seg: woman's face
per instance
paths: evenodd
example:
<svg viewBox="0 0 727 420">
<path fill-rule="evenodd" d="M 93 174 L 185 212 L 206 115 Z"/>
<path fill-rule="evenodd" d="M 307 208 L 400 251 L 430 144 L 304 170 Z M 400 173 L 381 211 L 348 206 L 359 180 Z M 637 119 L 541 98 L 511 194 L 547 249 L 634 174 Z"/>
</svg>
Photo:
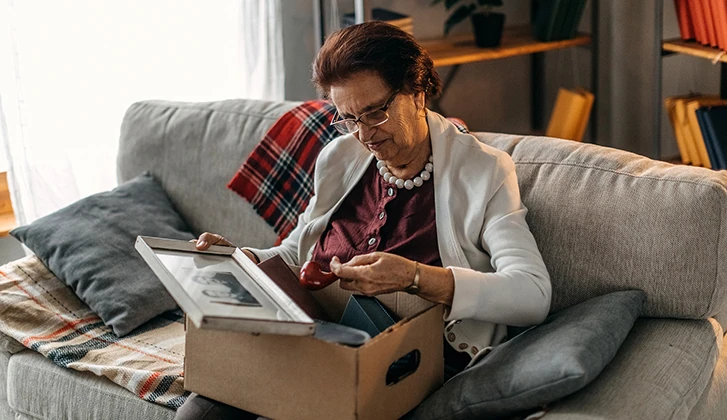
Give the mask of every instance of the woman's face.
<svg viewBox="0 0 727 420">
<path fill-rule="evenodd" d="M 369 127 L 359 122 L 359 131 L 353 134 L 377 159 L 385 161 L 390 167 L 405 166 L 418 156 L 424 148 L 428 148 L 428 128 L 424 111 L 424 94 L 408 95 L 401 92 L 394 96 L 387 110 L 389 117 L 388 121 L 376 127 Z M 363 113 L 382 108 L 395 92 L 375 72 L 364 71 L 330 88 L 330 97 L 336 106 L 341 118 L 357 118 Z"/>
</svg>

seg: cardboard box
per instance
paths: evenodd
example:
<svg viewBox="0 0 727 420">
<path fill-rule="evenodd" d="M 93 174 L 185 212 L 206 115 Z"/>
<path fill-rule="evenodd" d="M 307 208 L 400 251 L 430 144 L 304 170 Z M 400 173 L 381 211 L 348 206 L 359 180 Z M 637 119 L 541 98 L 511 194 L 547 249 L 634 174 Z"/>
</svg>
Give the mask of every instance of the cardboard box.
<svg viewBox="0 0 727 420">
<path fill-rule="evenodd" d="M 383 302 L 403 319 L 359 348 L 321 341 L 315 338 L 198 329 L 188 322 L 186 332 L 185 389 L 275 420 L 337 419 L 397 419 L 410 410 L 443 384 L 443 329 L 442 307 L 402 292 L 378 297 Z M 334 320 L 340 318 L 350 293 L 333 285 L 316 293 L 316 297 Z M 420 362 L 415 371 L 392 384 L 387 385 L 386 373 L 392 363 L 412 351 L 420 352 Z"/>
</svg>

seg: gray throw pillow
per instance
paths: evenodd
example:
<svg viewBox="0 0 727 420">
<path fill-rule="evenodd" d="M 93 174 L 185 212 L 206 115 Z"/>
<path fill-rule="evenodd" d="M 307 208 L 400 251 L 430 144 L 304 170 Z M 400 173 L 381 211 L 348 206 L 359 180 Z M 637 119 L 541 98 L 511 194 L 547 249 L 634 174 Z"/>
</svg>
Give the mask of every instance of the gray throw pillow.
<svg viewBox="0 0 727 420">
<path fill-rule="evenodd" d="M 526 331 L 493 349 L 490 353 L 472 367 L 455 376 L 416 408 L 407 418 L 420 419 L 466 419 L 499 417 L 537 408 L 566 396 L 584 387 L 592 381 L 614 357 L 639 315 L 646 299 L 646 293 L 636 290 L 615 292 L 594 298 L 550 315 L 543 324 Z"/>
<path fill-rule="evenodd" d="M 149 173 L 145 173 L 111 191 L 89 196 L 32 223 L 12 230 L 11 234 L 31 249 L 56 276 L 72 288 L 80 299 L 84 302 L 119 336 L 124 336 L 143 323 L 164 312 L 176 308 L 176 304 L 161 283 L 134 248 L 136 237 L 142 235 L 187 240 L 194 237 L 184 221 L 176 211 L 163 188 Z"/>
</svg>

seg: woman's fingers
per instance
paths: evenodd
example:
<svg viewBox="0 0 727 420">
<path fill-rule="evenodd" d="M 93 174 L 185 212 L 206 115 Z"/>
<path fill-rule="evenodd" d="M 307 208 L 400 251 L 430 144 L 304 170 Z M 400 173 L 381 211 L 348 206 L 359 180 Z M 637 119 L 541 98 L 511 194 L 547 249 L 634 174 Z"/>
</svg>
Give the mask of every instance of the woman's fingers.
<svg viewBox="0 0 727 420">
<path fill-rule="evenodd" d="M 374 263 L 378 261 L 383 257 L 383 253 L 375 252 L 373 253 L 365 254 L 354 256 L 351 260 L 344 264 L 344 266 L 352 267 L 359 266 L 369 265 Z"/>
<path fill-rule="evenodd" d="M 211 245 L 231 246 L 235 246 L 221 235 L 213 233 L 207 232 L 203 232 L 199 237 L 196 242 L 196 248 L 199 250 L 207 250 Z"/>
<path fill-rule="evenodd" d="M 368 264 L 364 265 L 361 261 L 355 262 L 357 257 L 355 257 L 350 261 L 344 264 L 340 262 L 339 258 L 334 256 L 329 265 L 332 272 L 342 279 L 352 279 L 354 280 L 360 278 L 369 268 Z"/>
</svg>

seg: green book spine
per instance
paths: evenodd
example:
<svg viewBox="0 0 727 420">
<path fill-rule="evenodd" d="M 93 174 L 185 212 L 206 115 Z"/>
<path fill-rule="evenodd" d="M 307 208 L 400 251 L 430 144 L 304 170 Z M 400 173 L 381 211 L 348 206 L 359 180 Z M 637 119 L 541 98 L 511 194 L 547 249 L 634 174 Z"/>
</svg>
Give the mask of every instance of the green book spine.
<svg viewBox="0 0 727 420">
<path fill-rule="evenodd" d="M 586 0 L 578 0 L 578 3 L 575 15 L 575 18 L 571 25 L 569 35 L 568 33 L 567 39 L 572 39 L 577 35 L 580 24 L 583 14 L 585 8 Z M 596 7 L 596 4 L 592 4 L 592 7 Z"/>
<path fill-rule="evenodd" d="M 538 39 L 542 41 L 548 41 L 552 40 L 552 35 L 557 23 L 556 20 L 558 19 L 560 6 L 565 0 L 541 0 L 539 7 L 535 25 L 536 29 L 535 34 Z"/>
<path fill-rule="evenodd" d="M 577 3 L 581 0 L 566 0 L 566 3 L 564 5 L 563 15 L 563 19 L 560 26 L 554 35 L 554 40 L 560 40 L 567 39 L 570 32 L 570 28 L 575 18 L 575 14 L 577 7 Z"/>
</svg>

